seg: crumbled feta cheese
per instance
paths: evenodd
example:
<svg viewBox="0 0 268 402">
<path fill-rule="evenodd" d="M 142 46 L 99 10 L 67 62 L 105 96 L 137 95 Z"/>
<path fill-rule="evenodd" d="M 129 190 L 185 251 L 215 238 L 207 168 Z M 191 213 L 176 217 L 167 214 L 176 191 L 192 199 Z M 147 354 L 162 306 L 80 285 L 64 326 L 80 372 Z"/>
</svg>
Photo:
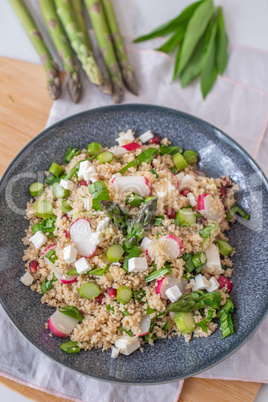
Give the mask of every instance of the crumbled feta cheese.
<svg viewBox="0 0 268 402">
<path fill-rule="evenodd" d="M 84 208 L 86 211 L 90 211 L 91 209 L 91 203 L 90 198 L 84 198 Z"/>
<path fill-rule="evenodd" d="M 132 130 L 128 130 L 127 132 L 120 136 L 114 141 L 117 141 L 118 142 L 120 146 L 124 145 L 125 143 L 129 141 L 132 142 L 135 140 Z"/>
<path fill-rule="evenodd" d="M 187 195 L 187 197 L 191 205 L 192 206 L 196 206 L 197 204 L 197 203 L 193 194 L 194 193 L 189 192 Z"/>
<path fill-rule="evenodd" d="M 117 358 L 119 354 L 119 349 L 118 349 L 114 347 L 112 347 L 111 358 Z"/>
<path fill-rule="evenodd" d="M 104 237 L 102 232 L 95 232 L 93 233 L 92 233 L 89 239 L 89 240 L 92 244 L 97 245 L 101 242 L 103 241 L 103 237 Z"/>
<path fill-rule="evenodd" d="M 195 291 L 207 289 L 207 288 L 209 285 L 208 280 L 201 274 L 200 274 L 196 276 L 194 280 L 194 284 L 192 288 L 193 291 Z"/>
<path fill-rule="evenodd" d="M 91 269 L 91 267 L 89 263 L 85 257 L 82 257 L 74 263 L 76 269 L 79 275 L 80 274 L 85 273 Z"/>
<path fill-rule="evenodd" d="M 72 191 L 74 187 L 74 182 L 70 181 L 72 180 L 61 179 L 60 182 L 60 186 L 67 190 L 68 190 Z"/>
<path fill-rule="evenodd" d="M 184 176 L 184 174 L 185 173 L 181 172 L 177 174 L 176 177 L 180 182 L 183 178 Z"/>
<path fill-rule="evenodd" d="M 211 277 L 208 282 L 209 286 L 206 290 L 209 292 L 213 292 L 215 290 L 219 288 L 219 284 L 217 280 L 216 281 L 215 277 Z"/>
<path fill-rule="evenodd" d="M 119 351 L 120 353 L 125 355 L 129 355 L 134 352 L 134 351 L 140 347 L 140 341 L 138 337 L 131 337 L 127 335 L 125 336 L 118 337 L 118 338 L 115 342 L 115 346 Z"/>
<path fill-rule="evenodd" d="M 144 252 L 146 252 L 146 251 L 151 243 L 152 243 L 152 239 L 151 241 L 148 237 L 145 236 L 142 241 L 140 245 L 141 250 Z"/>
<path fill-rule="evenodd" d="M 97 227 L 97 232 L 99 232 L 103 230 L 107 227 L 108 227 L 110 220 L 110 218 L 109 217 L 105 217 L 104 219 L 100 221 Z"/>
<path fill-rule="evenodd" d="M 138 273 L 136 272 L 141 272 L 145 271 L 148 267 L 147 261 L 145 257 L 133 257 L 128 260 L 128 272 L 133 272 Z"/>
<path fill-rule="evenodd" d="M 165 294 L 170 301 L 173 302 L 177 301 L 182 295 L 182 294 L 178 286 L 176 285 L 173 286 L 169 288 L 165 291 Z"/>
<path fill-rule="evenodd" d="M 33 283 L 34 279 L 32 275 L 28 272 L 26 272 L 20 279 L 20 280 L 25 286 L 29 286 Z"/>
<path fill-rule="evenodd" d="M 141 141 L 142 143 L 146 143 L 147 142 L 154 137 L 153 133 L 149 130 L 138 137 Z"/>
<path fill-rule="evenodd" d="M 116 146 L 112 148 L 108 151 L 112 152 L 115 157 L 118 157 L 128 152 L 124 147 L 118 146 Z"/>
<path fill-rule="evenodd" d="M 71 245 L 69 245 L 63 249 L 63 253 L 64 259 L 67 263 L 71 264 L 71 263 L 75 262 L 78 252 L 78 250 L 74 247 Z"/>
<path fill-rule="evenodd" d="M 221 266 L 221 262 L 218 248 L 215 244 L 211 244 L 210 246 L 205 249 L 205 253 L 207 257 L 207 260 L 206 265 L 208 270 L 211 270 L 212 273 L 215 269 L 219 271 L 220 274 L 222 268 Z"/>
<path fill-rule="evenodd" d="M 38 231 L 29 239 L 33 244 L 36 249 L 42 248 L 41 247 L 47 242 L 47 238 L 42 231 Z"/>
<path fill-rule="evenodd" d="M 95 170 L 94 166 L 88 161 L 82 161 L 79 166 L 78 177 L 83 179 L 87 181 L 89 181 L 91 177 L 97 178 L 97 173 Z"/>
</svg>

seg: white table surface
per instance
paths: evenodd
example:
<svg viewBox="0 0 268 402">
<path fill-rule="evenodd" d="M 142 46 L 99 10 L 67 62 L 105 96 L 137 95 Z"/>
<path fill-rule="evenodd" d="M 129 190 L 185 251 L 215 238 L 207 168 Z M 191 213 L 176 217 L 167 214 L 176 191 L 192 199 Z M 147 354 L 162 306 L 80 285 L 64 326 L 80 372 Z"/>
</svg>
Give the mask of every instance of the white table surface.
<svg viewBox="0 0 268 402">
<path fill-rule="evenodd" d="M 223 5 L 225 20 L 230 43 L 232 45 L 240 45 L 253 47 L 266 50 L 268 51 L 268 24 L 267 20 L 268 12 L 268 0 L 215 0 L 215 5 Z M 126 35 L 136 36 L 147 33 L 162 23 L 175 17 L 185 7 L 193 2 L 192 0 L 114 0 L 114 4 L 116 12 L 120 25 L 122 33 Z M 40 63 L 38 56 L 32 46 L 19 22 L 15 16 L 7 0 L 0 0 L 0 56 L 13 58 L 36 63 Z M 1 385 L 0 386 L 0 401 L 19 402 L 27 401 L 29 399 L 23 397 Z M 268 402 L 268 385 L 262 385 L 255 402 Z M 38 21 L 42 23 L 42 19 L 38 11 L 38 0 L 25 0 L 26 4 L 30 5 Z M 49 47 L 55 57 L 56 57 L 52 47 Z"/>
</svg>

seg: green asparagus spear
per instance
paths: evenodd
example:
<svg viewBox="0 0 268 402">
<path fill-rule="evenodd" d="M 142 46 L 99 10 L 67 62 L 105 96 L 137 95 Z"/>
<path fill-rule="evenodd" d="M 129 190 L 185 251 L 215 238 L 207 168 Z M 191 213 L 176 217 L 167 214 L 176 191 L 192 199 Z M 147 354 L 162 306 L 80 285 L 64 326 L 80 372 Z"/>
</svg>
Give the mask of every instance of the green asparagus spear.
<svg viewBox="0 0 268 402">
<path fill-rule="evenodd" d="M 110 84 L 103 75 L 93 55 L 92 50 L 88 48 L 84 39 L 80 32 L 77 24 L 76 19 L 72 11 L 70 0 L 55 0 L 56 9 L 58 16 L 61 21 L 72 47 L 76 53 L 78 58 L 81 62 L 82 66 L 89 78 L 92 83 L 97 85 L 99 90 L 107 94 L 111 94 Z"/>
<path fill-rule="evenodd" d="M 103 56 L 108 73 L 112 82 L 113 88 L 113 97 L 114 103 L 119 103 L 123 100 L 124 90 L 122 79 L 120 71 L 115 54 L 112 41 L 106 21 L 104 11 L 102 6 L 99 0 L 85 0 L 86 7 L 96 36 L 97 41 Z"/>
<path fill-rule="evenodd" d="M 181 296 L 179 300 L 173 303 L 170 303 L 167 308 L 167 311 L 178 312 L 187 312 L 208 307 L 216 309 L 220 307 L 221 297 L 220 292 L 205 293 L 202 291 L 197 291 L 189 294 L 185 294 Z"/>
<path fill-rule="evenodd" d="M 124 82 L 125 82 L 126 86 L 133 94 L 138 95 L 138 85 L 131 65 L 129 61 L 122 37 L 120 31 L 116 18 L 113 6 L 111 0 L 102 0 L 102 2 L 104 9 L 108 25 L 112 38 L 117 58 L 119 62 L 120 67 Z"/>
<path fill-rule="evenodd" d="M 153 224 L 155 219 L 157 202 L 157 197 L 144 204 L 144 205 L 139 211 L 134 219 L 129 223 L 127 231 L 127 236 L 124 244 L 125 250 L 129 250 L 135 246 L 147 233 Z"/>
<path fill-rule="evenodd" d="M 9 0 L 10 4 L 17 15 L 23 26 L 28 36 L 40 57 L 42 63 L 45 69 L 47 78 L 47 86 L 50 97 L 54 100 L 60 97 L 61 91 L 61 85 L 58 68 L 45 44 L 39 31 L 34 21 L 29 12 L 24 4 L 23 0 Z"/>
<path fill-rule="evenodd" d="M 129 224 L 130 217 L 127 211 L 116 203 L 111 201 L 106 201 L 104 200 L 99 202 L 102 208 L 106 213 L 108 217 L 112 220 L 113 224 L 123 231 L 125 231 Z"/>
<path fill-rule="evenodd" d="M 92 50 L 92 46 L 90 41 L 88 32 L 86 24 L 83 13 L 83 4 L 82 0 L 70 0 L 74 15 L 75 15 L 77 25 L 78 25 L 79 30 L 85 41 L 88 48 Z"/>
<path fill-rule="evenodd" d="M 56 48 L 63 62 L 64 68 L 67 75 L 67 79 L 68 87 L 72 100 L 76 103 L 78 102 L 80 97 L 82 88 L 77 65 L 67 38 L 61 24 L 56 12 L 55 6 L 53 1 L 40 0 L 40 7 L 51 37 Z"/>
</svg>

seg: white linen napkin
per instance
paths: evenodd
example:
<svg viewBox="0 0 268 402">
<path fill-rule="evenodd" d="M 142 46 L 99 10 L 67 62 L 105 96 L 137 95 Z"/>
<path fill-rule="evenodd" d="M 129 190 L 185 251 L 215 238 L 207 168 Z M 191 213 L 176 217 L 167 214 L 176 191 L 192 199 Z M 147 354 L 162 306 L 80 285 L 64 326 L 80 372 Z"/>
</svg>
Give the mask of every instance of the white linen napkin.
<svg viewBox="0 0 268 402">
<path fill-rule="evenodd" d="M 173 61 L 169 56 L 147 49 L 143 46 L 138 47 L 128 43 L 129 54 L 140 84 L 140 97 L 126 93 L 124 103 L 142 103 L 155 104 L 174 108 L 193 114 L 215 125 L 230 135 L 246 149 L 260 164 L 267 174 L 268 130 L 268 77 L 267 73 L 268 53 L 247 48 L 231 48 L 229 64 L 224 76 L 219 77 L 211 93 L 203 101 L 198 82 L 182 90 L 178 81 L 170 85 L 172 75 Z M 106 383 L 85 377 L 62 366 L 48 358 L 29 343 L 16 329 L 8 319 L 1 306 L 0 311 L 0 319 L 2 323 L 0 335 L 0 374 L 35 388 L 76 401 L 133 402 L 157 401 L 170 402 L 178 400 L 183 381 L 151 386 L 132 386 Z M 197 376 L 204 378 L 219 378 L 249 381 L 268 382 L 268 318 L 266 318 L 254 336 L 238 351 L 226 360 Z M 71 102 L 65 87 L 61 99 L 54 102 L 47 124 L 48 126 L 67 116 L 86 110 L 113 103 L 110 98 L 102 94 L 83 77 L 83 97 L 79 104 L 75 105 Z"/>
</svg>

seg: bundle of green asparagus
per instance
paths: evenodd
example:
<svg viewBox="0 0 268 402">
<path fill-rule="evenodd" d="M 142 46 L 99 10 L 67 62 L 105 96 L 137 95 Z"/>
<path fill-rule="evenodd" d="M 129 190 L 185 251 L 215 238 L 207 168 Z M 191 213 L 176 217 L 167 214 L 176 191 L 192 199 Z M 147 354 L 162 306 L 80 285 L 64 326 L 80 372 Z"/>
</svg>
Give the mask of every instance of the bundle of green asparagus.
<svg viewBox="0 0 268 402">
<path fill-rule="evenodd" d="M 84 16 L 82 0 L 40 0 L 40 8 L 49 33 L 62 62 L 67 75 L 67 83 L 71 98 L 75 103 L 79 101 L 82 89 L 79 73 L 79 69 L 76 58 L 79 60 L 90 81 L 97 86 L 100 91 L 106 94 L 112 94 L 115 104 L 123 101 L 124 89 L 123 82 L 130 91 L 138 96 L 138 87 L 133 70 L 129 62 L 124 44 L 116 19 L 111 0 L 85 0 L 85 5 L 92 23 L 96 38 L 104 59 L 109 78 L 105 77 L 95 59 Z M 58 69 L 51 56 L 32 17 L 24 4 L 23 0 L 9 0 L 38 53 L 46 70 L 48 91 L 52 99 L 56 99 L 60 96 L 61 88 Z"/>
</svg>

